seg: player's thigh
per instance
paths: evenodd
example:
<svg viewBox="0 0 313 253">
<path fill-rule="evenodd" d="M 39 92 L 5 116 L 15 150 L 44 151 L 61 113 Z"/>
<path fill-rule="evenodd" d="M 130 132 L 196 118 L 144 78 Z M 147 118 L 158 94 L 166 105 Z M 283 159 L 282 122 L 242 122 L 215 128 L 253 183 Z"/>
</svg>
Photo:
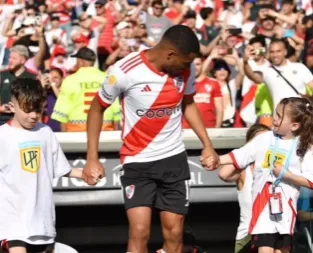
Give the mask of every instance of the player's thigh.
<svg viewBox="0 0 313 253">
<path fill-rule="evenodd" d="M 151 215 L 152 211 L 151 207 L 144 207 L 140 206 L 142 207 L 136 207 L 128 209 L 127 210 L 127 215 L 129 223 L 130 233 L 131 231 L 131 236 L 139 236 L 137 237 L 143 236 L 147 236 L 150 234 L 151 220 Z"/>
<path fill-rule="evenodd" d="M 189 205 L 189 192 L 190 187 L 189 186 L 190 172 L 186 152 L 184 152 L 179 154 L 162 160 L 157 164 L 156 171 L 160 171 L 158 180 L 159 180 L 156 198 L 155 207 L 162 211 L 166 211 L 183 215 L 187 214 Z"/>
<path fill-rule="evenodd" d="M 156 183 L 153 179 L 149 178 L 149 176 L 143 164 L 133 163 L 135 164 L 129 164 L 125 165 L 121 171 L 121 183 L 123 188 L 123 192 L 125 208 L 127 210 L 131 208 L 140 207 L 152 207 L 155 201 L 157 191 L 157 187 Z"/>
</svg>

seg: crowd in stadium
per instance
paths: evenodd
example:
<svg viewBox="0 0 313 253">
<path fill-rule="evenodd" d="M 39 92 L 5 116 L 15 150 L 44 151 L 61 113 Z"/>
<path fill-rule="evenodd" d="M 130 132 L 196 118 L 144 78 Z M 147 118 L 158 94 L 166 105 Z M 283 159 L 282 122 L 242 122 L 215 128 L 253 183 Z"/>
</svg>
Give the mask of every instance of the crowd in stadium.
<svg viewBox="0 0 313 253">
<path fill-rule="evenodd" d="M 191 28 L 196 34 L 200 43 L 202 56 L 195 59 L 194 63 L 196 72 L 196 94 L 194 98 L 206 127 L 240 127 L 249 126 L 256 122 L 260 122 L 270 126 L 274 107 L 281 98 L 302 94 L 311 94 L 313 76 L 309 70 L 313 70 L 313 49 L 312 42 L 313 12 L 311 0 L 283 0 L 279 1 L 269 0 L 219 0 L 215 1 L 207 0 L 156 0 L 152 1 L 128 0 L 113 1 L 99 0 L 50 0 L 44 1 L 0 0 L 0 64 L 3 70 L 0 75 L 1 93 L 0 122 L 4 123 L 13 115 L 6 105 L 9 101 L 9 84 L 17 77 L 38 77 L 48 92 L 47 106 L 42 120 L 55 131 L 84 131 L 91 99 L 100 87 L 109 67 L 132 52 L 146 50 L 157 44 L 166 30 L 174 24 L 183 24 Z M 121 130 L 122 118 L 120 101 L 116 100 L 110 109 L 105 112 L 103 130 Z M 188 124 L 183 121 L 183 128 L 189 128 Z M 247 60 L 249 64 L 249 70 L 244 66 Z M 275 71 L 271 67 L 271 63 L 275 63 Z M 273 41 L 273 48 L 268 47 Z"/>
<path fill-rule="evenodd" d="M 313 105 L 305 97 L 313 94 L 313 1 L 308 0 L 101 0 L 0 0 L 0 124 L 4 125 L 1 137 L 7 141 L 10 147 L 11 140 L 5 133 L 12 135 L 18 143 L 21 132 L 8 126 L 14 114 L 15 123 L 25 120 L 21 115 L 35 112 L 40 115 L 40 121 L 48 125 L 55 132 L 86 132 L 87 114 L 95 123 L 89 121 L 87 163 L 83 171 L 70 168 L 68 162 L 52 132 L 45 127 L 38 127 L 35 121 L 29 129 L 36 129 L 54 149 L 45 151 L 57 156 L 49 165 L 55 176 L 67 176 L 79 178 L 92 186 L 104 177 L 104 169 L 98 158 L 98 125 L 103 118 L 102 131 L 123 130 L 124 100 L 130 94 L 121 90 L 132 90 L 134 83 L 131 79 L 141 80 L 153 72 L 154 78 L 163 81 L 163 75 L 168 75 L 175 87 L 170 90 L 176 107 L 141 110 L 140 103 L 153 107 L 153 101 L 157 101 L 163 106 L 161 97 L 163 90 L 156 92 L 152 86 L 154 80 L 147 80 L 148 84 L 135 92 L 151 93 L 150 99 L 139 96 L 127 101 L 128 119 L 127 132 L 121 152 L 122 176 L 126 209 L 143 206 L 135 198 L 153 201 L 149 196 L 134 197 L 135 186 L 134 180 L 143 175 L 135 171 L 140 164 L 156 170 L 151 181 L 157 181 L 153 194 L 158 195 L 158 208 L 179 218 L 182 224 L 189 205 L 189 169 L 182 139 L 176 136 L 181 136 L 180 121 L 184 129 L 192 128 L 200 138 L 204 147 L 200 161 L 207 170 L 214 170 L 223 165 L 218 175 L 224 181 L 237 183 L 242 219 L 237 233 L 235 253 L 255 247 L 259 249 L 259 253 L 288 252 L 292 244 L 292 237 L 300 188 L 313 188 L 313 174 L 310 169 L 313 162 L 312 140 Z M 249 127 L 246 145 L 224 156 L 217 156 L 203 126 L 197 127 L 195 122 L 201 123 L 197 116 L 187 118 L 186 104 L 182 105 L 186 120 L 180 116 L 167 124 L 167 120 L 181 107 L 180 100 L 193 105 L 194 99 L 205 128 L 224 128 Z M 149 61 L 147 54 L 155 60 L 157 53 L 165 57 L 176 50 L 182 62 L 200 48 L 200 52 L 191 63 L 179 69 L 177 61 L 170 60 L 175 66 L 162 73 Z M 31 150 L 27 149 L 29 141 L 20 146 L 23 161 L 21 166 L 24 171 L 37 173 L 41 165 L 33 166 L 37 160 L 40 143 L 32 141 Z M 139 219 L 131 227 L 129 247 L 146 249 L 147 237 L 143 230 L 138 230 Z M 162 222 L 165 236 L 165 248 L 169 250 L 180 243 L 173 231 L 175 224 L 166 231 L 164 227 L 172 219 L 168 215 Z M 301 192 L 298 217 L 300 221 L 310 221 L 309 194 Z M 184 207 L 178 211 L 177 202 L 169 204 L 166 193 L 168 189 L 185 192 L 176 198 L 187 197 L 178 203 Z M 172 175 L 176 182 L 168 182 L 162 173 L 172 172 L 177 166 L 181 179 Z M 164 117 L 156 125 L 157 131 L 147 130 L 147 119 Z M 265 212 L 270 211 L 272 216 L 283 215 L 278 228 Z M 255 208 L 256 203 L 260 205 L 260 196 L 266 197 L 270 207 Z M 41 102 L 45 104 L 43 113 L 30 106 L 28 111 L 24 109 L 32 103 L 39 106 Z M 190 49 L 181 39 L 180 31 L 185 31 L 186 40 L 190 39 Z M 141 73 L 128 71 L 134 69 L 144 65 Z M 128 214 L 130 220 L 138 218 L 138 213 Z M 47 99 L 38 94 L 45 88 Z M 8 161 L 9 166 L 16 169 L 20 166 Z M 145 210 L 141 218 L 149 217 L 149 211 Z M 175 34 L 180 36 L 176 46 L 174 42 Z M 275 194 L 277 184 L 284 188 Z M 291 198 L 281 200 L 283 192 Z M 52 186 L 49 197 L 53 207 Z M 137 168 L 123 169 L 136 163 Z M 33 138 L 32 131 L 27 131 L 29 139 Z M 143 184 L 140 193 L 147 194 Z M 166 62 L 159 59 L 159 64 L 165 66 Z M 165 190 L 160 194 L 155 192 L 160 189 Z M 182 72 L 182 76 L 170 75 Z M 194 74 L 195 84 L 190 82 Z M 171 131 L 171 139 L 165 136 Z M 9 248 L 17 246 L 9 242 Z M 282 206 L 289 209 L 283 213 Z M 272 202 L 278 199 L 284 203 Z M 169 141 L 167 145 L 160 140 Z M 24 102 L 25 108 L 19 108 Z M 130 113 L 135 108 L 136 114 Z M 167 81 L 161 84 L 166 87 Z"/>
</svg>

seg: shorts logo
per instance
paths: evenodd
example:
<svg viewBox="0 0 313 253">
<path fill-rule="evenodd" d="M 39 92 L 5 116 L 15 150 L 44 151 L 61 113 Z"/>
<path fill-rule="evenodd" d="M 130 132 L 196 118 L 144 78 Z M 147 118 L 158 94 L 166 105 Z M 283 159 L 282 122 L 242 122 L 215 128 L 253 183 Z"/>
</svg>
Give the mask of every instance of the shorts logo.
<svg viewBox="0 0 313 253">
<path fill-rule="evenodd" d="M 40 168 L 40 154 L 41 156 L 40 142 L 25 142 L 27 143 L 22 143 L 19 145 L 20 149 L 20 153 L 21 165 L 22 170 L 33 173 L 37 173 Z"/>
<path fill-rule="evenodd" d="M 133 197 L 135 190 L 135 185 L 132 185 L 125 187 L 125 193 L 127 198 L 130 199 Z"/>
</svg>

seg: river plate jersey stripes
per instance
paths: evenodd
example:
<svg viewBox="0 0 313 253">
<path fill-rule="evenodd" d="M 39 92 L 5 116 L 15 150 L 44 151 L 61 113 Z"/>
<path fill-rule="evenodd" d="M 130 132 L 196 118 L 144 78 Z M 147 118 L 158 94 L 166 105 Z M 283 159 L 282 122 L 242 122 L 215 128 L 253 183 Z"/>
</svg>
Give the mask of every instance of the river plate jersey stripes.
<svg viewBox="0 0 313 253">
<path fill-rule="evenodd" d="M 121 163 L 142 162 L 154 161 L 175 155 L 184 151 L 184 147 L 181 124 L 182 118 L 182 101 L 185 96 L 193 96 L 195 92 L 194 82 L 195 82 L 194 70 L 193 66 L 178 77 L 174 78 L 159 72 L 149 63 L 145 56 L 145 51 L 138 53 L 133 53 L 118 62 L 110 68 L 106 79 L 98 93 L 98 99 L 102 106 L 107 107 L 114 102 L 115 98 L 119 96 L 121 102 L 123 114 L 123 127 L 122 134 L 123 144 L 120 151 L 121 159 Z"/>
</svg>

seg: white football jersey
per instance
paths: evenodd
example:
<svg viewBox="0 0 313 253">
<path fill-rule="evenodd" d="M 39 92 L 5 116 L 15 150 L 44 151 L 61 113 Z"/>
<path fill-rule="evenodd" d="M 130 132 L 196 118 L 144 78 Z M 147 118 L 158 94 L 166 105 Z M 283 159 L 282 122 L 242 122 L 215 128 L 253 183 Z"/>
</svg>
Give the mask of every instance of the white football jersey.
<svg viewBox="0 0 313 253">
<path fill-rule="evenodd" d="M 253 204 L 251 221 L 249 231 L 250 234 L 274 233 L 287 234 L 293 234 L 296 219 L 297 207 L 297 202 L 299 195 L 299 191 L 300 187 L 283 182 L 280 182 L 278 186 L 282 192 L 282 199 L 283 213 L 280 217 L 276 218 L 270 214 L 269 205 L 269 198 L 272 191 L 271 183 L 277 179 L 270 172 L 270 164 L 272 159 L 275 142 L 275 136 L 272 131 L 260 134 L 241 148 L 235 150 L 230 153 L 234 163 L 237 168 L 246 168 L 250 163 L 255 162 L 254 177 L 252 192 Z M 313 154 L 312 150 L 308 150 L 302 161 L 296 153 L 296 148 L 292 153 L 288 170 L 294 174 L 306 178 L 313 189 Z M 285 164 L 289 151 L 292 145 L 292 140 L 286 140 L 280 139 L 276 150 L 275 161 L 283 165 Z M 297 137 L 297 142 L 300 140 Z"/>
<path fill-rule="evenodd" d="M 121 159 L 121 163 L 142 162 L 154 161 L 175 155 L 184 151 L 185 147 L 183 141 L 181 124 L 182 118 L 182 101 L 184 96 L 193 96 L 195 92 L 194 82 L 195 78 L 193 66 L 187 71 L 177 78 L 172 78 L 165 74 L 158 72 L 148 61 L 145 57 L 145 51 L 138 53 L 133 53 L 118 62 L 110 68 L 107 78 L 98 94 L 99 101 L 105 108 L 114 102 L 116 97 L 120 96 L 123 114 L 123 127 L 122 134 L 123 144 L 120 151 Z"/>
<path fill-rule="evenodd" d="M 0 198 L 0 241 L 5 239 L 10 240 L 21 240 L 33 244 L 44 244 L 53 242 L 56 235 L 55 226 L 55 209 L 52 184 L 54 178 L 61 177 L 70 172 L 71 168 L 53 132 L 48 126 L 38 123 L 34 129 L 30 130 L 26 130 L 14 127 L 9 124 L 0 125 L 0 187 L 1 191 Z"/>
</svg>

